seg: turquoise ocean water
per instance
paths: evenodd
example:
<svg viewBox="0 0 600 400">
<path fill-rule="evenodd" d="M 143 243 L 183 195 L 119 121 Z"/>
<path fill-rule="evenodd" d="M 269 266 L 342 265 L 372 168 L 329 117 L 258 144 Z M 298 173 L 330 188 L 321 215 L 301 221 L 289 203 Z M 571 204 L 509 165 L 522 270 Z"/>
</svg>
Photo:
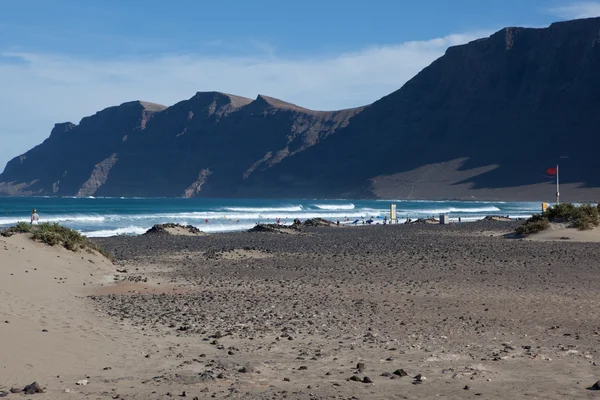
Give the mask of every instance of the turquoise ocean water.
<svg viewBox="0 0 600 400">
<path fill-rule="evenodd" d="M 169 222 L 194 225 L 206 232 L 224 232 L 248 229 L 259 223 L 273 223 L 279 217 L 282 223 L 290 223 L 296 218 L 303 220 L 315 217 L 320 217 L 343 223 L 350 223 L 357 218 L 370 217 L 380 224 L 384 216 L 389 216 L 390 204 L 396 204 L 399 219 L 439 216 L 443 212 L 455 220 L 460 216 L 464 222 L 480 219 L 487 215 L 508 215 L 512 217 L 527 217 L 540 210 L 541 203 L 504 202 L 376 200 L 317 200 L 303 199 L 291 200 L 247 199 L 191 199 L 169 198 L 92 198 L 20 197 L 0 197 L 0 227 L 12 226 L 19 221 L 29 221 L 31 210 L 36 207 L 41 222 L 57 222 L 77 230 L 91 237 L 103 237 L 117 235 L 133 235 L 143 233 L 154 224 Z"/>
</svg>

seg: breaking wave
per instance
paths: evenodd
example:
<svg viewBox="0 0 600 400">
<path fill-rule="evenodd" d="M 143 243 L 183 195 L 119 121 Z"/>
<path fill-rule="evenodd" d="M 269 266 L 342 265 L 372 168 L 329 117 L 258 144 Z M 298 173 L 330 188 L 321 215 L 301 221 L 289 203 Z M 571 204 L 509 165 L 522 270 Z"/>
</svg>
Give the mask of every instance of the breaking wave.
<svg viewBox="0 0 600 400">
<path fill-rule="evenodd" d="M 351 204 L 338 204 L 340 205 L 332 204 L 316 204 L 313 206 L 321 210 L 335 211 L 338 210 L 351 210 L 355 209 L 355 205 L 350 203 Z"/>
<path fill-rule="evenodd" d="M 256 213 L 263 212 L 289 212 L 302 211 L 303 209 L 299 204 L 298 206 L 280 207 L 228 207 L 224 208 L 224 210 L 236 212 L 258 212 Z"/>
</svg>

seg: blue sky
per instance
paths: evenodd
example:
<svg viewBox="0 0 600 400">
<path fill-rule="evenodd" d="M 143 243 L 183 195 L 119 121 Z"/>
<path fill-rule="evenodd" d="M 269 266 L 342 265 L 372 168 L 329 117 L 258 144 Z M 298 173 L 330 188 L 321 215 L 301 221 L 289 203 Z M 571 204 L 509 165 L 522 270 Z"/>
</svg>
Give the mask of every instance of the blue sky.
<svg viewBox="0 0 600 400">
<path fill-rule="evenodd" d="M 306 0 L 302 2 L 264 0 L 242 1 L 66 0 L 0 1 L 0 170 L 10 158 L 27 150 L 47 137 L 54 123 L 69 120 L 76 123 L 83 117 L 108 106 L 137 99 L 169 105 L 193 95 L 196 91 L 217 90 L 254 98 L 259 92 L 314 109 L 336 109 L 367 104 L 395 90 L 444 52 L 447 47 L 488 35 L 505 26 L 541 27 L 560 20 L 600 15 L 600 1 L 538 0 L 410 0 L 370 1 Z"/>
</svg>

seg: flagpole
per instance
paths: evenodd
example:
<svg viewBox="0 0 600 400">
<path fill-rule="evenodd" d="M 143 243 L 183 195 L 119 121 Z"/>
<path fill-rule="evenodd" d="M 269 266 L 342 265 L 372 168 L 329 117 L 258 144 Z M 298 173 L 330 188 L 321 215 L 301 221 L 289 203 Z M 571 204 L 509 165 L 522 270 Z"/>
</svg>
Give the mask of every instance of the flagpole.
<svg viewBox="0 0 600 400">
<path fill-rule="evenodd" d="M 560 193 L 559 190 L 559 167 L 557 163 L 556 170 L 556 203 L 559 204 Z"/>
</svg>

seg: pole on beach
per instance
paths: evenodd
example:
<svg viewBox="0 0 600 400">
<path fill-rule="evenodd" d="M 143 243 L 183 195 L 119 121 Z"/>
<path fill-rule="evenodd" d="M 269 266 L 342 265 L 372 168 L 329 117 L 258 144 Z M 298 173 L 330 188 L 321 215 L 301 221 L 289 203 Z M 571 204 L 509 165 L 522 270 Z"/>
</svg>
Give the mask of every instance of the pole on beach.
<svg viewBox="0 0 600 400">
<path fill-rule="evenodd" d="M 559 167 L 557 163 L 556 170 L 556 203 L 559 204 L 560 204 L 560 200 L 559 183 Z"/>
</svg>

